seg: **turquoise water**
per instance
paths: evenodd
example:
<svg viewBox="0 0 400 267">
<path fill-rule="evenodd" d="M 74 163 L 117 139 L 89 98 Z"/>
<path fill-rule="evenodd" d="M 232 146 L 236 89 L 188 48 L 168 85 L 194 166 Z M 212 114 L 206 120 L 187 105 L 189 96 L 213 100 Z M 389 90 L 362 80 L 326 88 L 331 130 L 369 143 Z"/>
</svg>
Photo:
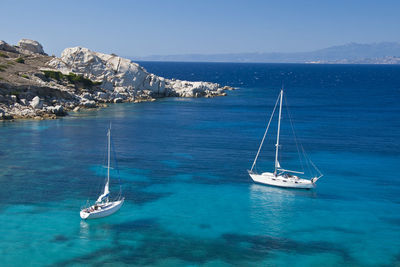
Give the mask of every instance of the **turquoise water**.
<svg viewBox="0 0 400 267">
<path fill-rule="evenodd" d="M 213 81 L 241 88 L 228 96 L 209 99 L 187 99 L 169 98 L 149 103 L 113 105 L 105 109 L 75 113 L 60 120 L 4 122 L 0 124 L 0 254 L 2 266 L 52 265 L 57 266 L 98 265 L 201 266 L 321 266 L 371 266 L 400 264 L 400 180 L 397 175 L 400 161 L 400 67 L 388 66 L 255 64 L 158 63 L 142 62 L 146 69 L 159 75 L 184 79 Z M 253 184 L 245 171 L 250 168 L 282 82 L 299 139 L 313 161 L 325 175 L 313 191 L 286 190 Z M 95 201 L 106 173 L 103 167 L 106 148 L 106 127 L 111 120 L 113 124 L 113 140 L 118 159 L 119 173 L 126 201 L 118 214 L 102 219 L 82 222 L 78 212 L 88 199 Z M 282 124 L 282 165 L 297 168 L 297 153 L 289 134 L 290 126 Z M 273 167 L 274 139 L 273 135 L 267 140 L 258 164 L 260 170 L 269 170 Z M 113 168 L 111 191 L 118 193 L 118 171 Z M 283 112 L 283 122 L 288 117 Z"/>
</svg>

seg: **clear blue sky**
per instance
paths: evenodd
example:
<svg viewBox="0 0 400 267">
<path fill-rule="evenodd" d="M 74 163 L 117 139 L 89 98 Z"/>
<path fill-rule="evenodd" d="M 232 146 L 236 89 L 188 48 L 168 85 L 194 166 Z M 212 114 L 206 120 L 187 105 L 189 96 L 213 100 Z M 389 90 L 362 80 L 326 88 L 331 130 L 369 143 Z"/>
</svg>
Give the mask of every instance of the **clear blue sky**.
<svg viewBox="0 0 400 267">
<path fill-rule="evenodd" d="M 284 0 L 276 1 L 234 1 L 204 0 L 200 1 L 186 0 L 154 0 L 128 1 L 116 0 L 104 1 L 100 0 L 62 1 L 35 1 L 1 0 L 1 13 L 0 39 L 15 45 L 21 38 L 35 39 L 42 43 L 47 53 L 59 55 L 64 48 L 79 45 L 98 51 L 126 56 L 136 56 L 199 53 L 203 54 L 218 53 L 262 52 L 291 52 L 306 51 L 353 42 L 366 43 L 386 41 L 400 42 L 400 1 L 339 0 L 333 1 L 316 0 L 288 1 Z"/>
</svg>

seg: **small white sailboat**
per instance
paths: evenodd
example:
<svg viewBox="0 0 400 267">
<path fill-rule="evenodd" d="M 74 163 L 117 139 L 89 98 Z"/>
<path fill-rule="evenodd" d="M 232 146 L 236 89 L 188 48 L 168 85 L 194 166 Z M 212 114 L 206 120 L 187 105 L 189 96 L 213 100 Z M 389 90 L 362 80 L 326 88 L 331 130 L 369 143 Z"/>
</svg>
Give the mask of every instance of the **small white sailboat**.
<svg viewBox="0 0 400 267">
<path fill-rule="evenodd" d="M 92 205 L 89 207 L 85 208 L 80 211 L 80 217 L 83 219 L 91 219 L 105 217 L 110 215 L 114 213 L 120 209 L 124 202 L 124 198 L 121 195 L 121 191 L 115 200 L 110 200 L 109 196 L 110 192 L 109 190 L 110 172 L 110 161 L 111 139 L 111 124 L 107 134 L 108 138 L 108 152 L 107 177 L 103 192 L 98 198 L 94 205 Z"/>
<path fill-rule="evenodd" d="M 289 170 L 282 168 L 278 160 L 279 150 L 279 145 L 281 117 L 282 111 L 283 89 L 282 89 L 275 104 L 272 114 L 269 121 L 261 143 L 251 168 L 248 172 L 253 181 L 257 183 L 280 187 L 290 188 L 309 189 L 314 188 L 316 183 L 323 175 L 313 163 L 308 159 L 313 168 L 315 169 L 318 175 L 310 179 L 305 179 L 298 176 L 300 174 L 304 174 L 304 172 L 296 171 Z M 254 171 L 258 157 L 260 153 L 262 147 L 278 103 L 279 100 L 279 113 L 278 122 L 276 147 L 275 156 L 275 165 L 274 172 L 263 172 L 259 174 Z"/>
</svg>

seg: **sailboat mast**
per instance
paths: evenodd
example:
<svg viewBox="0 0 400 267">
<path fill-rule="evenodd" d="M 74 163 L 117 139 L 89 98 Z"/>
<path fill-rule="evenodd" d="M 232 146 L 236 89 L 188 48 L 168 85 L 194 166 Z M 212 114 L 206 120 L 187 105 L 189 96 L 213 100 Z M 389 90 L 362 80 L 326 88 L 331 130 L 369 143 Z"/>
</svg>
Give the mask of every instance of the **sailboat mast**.
<svg viewBox="0 0 400 267">
<path fill-rule="evenodd" d="M 111 134 L 111 130 L 109 127 L 108 132 L 108 159 L 107 174 L 107 184 L 106 182 L 107 186 L 109 184 L 110 172 L 110 150 L 111 146 L 110 142 Z"/>
<path fill-rule="evenodd" d="M 280 166 L 278 160 L 279 146 L 280 128 L 281 117 L 282 105 L 283 93 L 283 89 L 281 89 L 280 98 L 279 116 L 278 122 L 277 137 L 276 149 L 275 162 L 275 169 L 274 173 L 276 174 L 277 172 L 277 168 L 281 167 Z"/>
</svg>

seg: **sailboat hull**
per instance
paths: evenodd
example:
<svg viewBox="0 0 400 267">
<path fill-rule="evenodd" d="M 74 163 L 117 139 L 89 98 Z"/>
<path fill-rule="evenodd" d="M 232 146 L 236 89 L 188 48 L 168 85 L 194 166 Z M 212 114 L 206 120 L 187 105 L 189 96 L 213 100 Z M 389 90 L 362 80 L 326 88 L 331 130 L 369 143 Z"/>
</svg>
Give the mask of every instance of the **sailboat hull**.
<svg viewBox="0 0 400 267">
<path fill-rule="evenodd" d="M 96 210 L 92 210 L 91 208 L 95 207 L 93 206 L 92 206 L 86 209 L 81 210 L 80 213 L 80 217 L 83 219 L 92 219 L 105 217 L 111 215 L 116 212 L 120 209 L 124 202 L 124 198 L 120 200 L 106 203 L 104 206 L 100 205 L 102 209 Z"/>
<path fill-rule="evenodd" d="M 273 173 L 265 172 L 261 174 L 252 173 L 248 173 L 254 182 L 258 183 L 272 186 L 288 188 L 307 189 L 311 189 L 315 187 L 315 183 L 311 182 L 310 180 L 294 177 L 288 178 L 280 175 L 276 176 Z"/>
</svg>

